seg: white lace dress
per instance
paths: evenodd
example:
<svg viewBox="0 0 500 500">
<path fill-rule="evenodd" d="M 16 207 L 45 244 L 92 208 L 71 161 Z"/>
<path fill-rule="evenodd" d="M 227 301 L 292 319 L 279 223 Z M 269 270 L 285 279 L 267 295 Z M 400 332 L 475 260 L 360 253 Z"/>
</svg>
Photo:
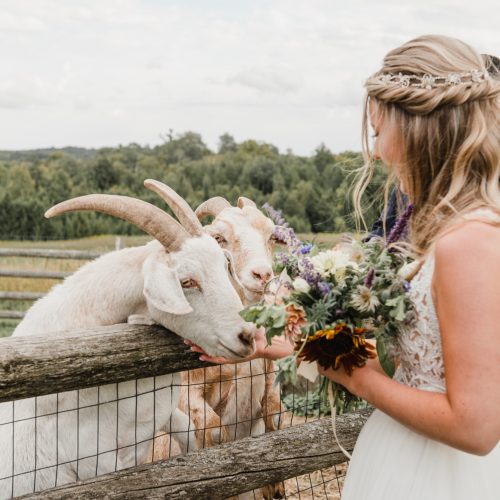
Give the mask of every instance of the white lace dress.
<svg viewBox="0 0 500 500">
<path fill-rule="evenodd" d="M 376 409 L 362 430 L 355 447 L 342 494 L 342 500 L 500 500 L 500 485 L 498 478 L 500 471 L 500 444 L 487 456 L 478 456 L 466 453 L 418 434 Z M 411 294 L 418 314 L 418 321 L 415 328 L 400 335 L 400 365 L 395 375 L 395 379 L 408 386 L 436 392 L 446 392 L 446 386 L 439 325 L 431 294 L 431 284 L 434 268 L 434 258 L 431 253 L 412 282 Z"/>
</svg>

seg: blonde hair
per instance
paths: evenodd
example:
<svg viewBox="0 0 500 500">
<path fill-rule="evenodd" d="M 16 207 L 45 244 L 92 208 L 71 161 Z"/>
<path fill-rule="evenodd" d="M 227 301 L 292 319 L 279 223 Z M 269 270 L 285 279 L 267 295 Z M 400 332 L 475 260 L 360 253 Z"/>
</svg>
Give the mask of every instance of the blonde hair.
<svg viewBox="0 0 500 500">
<path fill-rule="evenodd" d="M 357 216 L 363 223 L 361 197 L 373 174 L 374 167 L 368 140 L 368 106 L 371 99 L 375 101 L 383 126 L 395 126 L 403 155 L 403 184 L 410 201 L 414 206 L 410 230 L 410 240 L 416 251 L 422 253 L 455 221 L 466 213 L 479 208 L 489 207 L 500 215 L 500 81 L 489 78 L 477 82 L 473 81 L 427 88 L 389 84 L 380 79 L 380 75 L 389 74 L 446 76 L 452 73 L 467 73 L 473 70 L 486 71 L 484 59 L 468 45 L 456 39 L 443 36 L 429 35 L 416 38 L 391 51 L 385 56 L 382 68 L 365 82 L 367 91 L 363 119 L 363 150 L 365 162 L 354 191 L 354 205 Z M 388 183 L 385 199 L 387 205 Z M 389 176 L 389 183 L 395 179 Z"/>
</svg>

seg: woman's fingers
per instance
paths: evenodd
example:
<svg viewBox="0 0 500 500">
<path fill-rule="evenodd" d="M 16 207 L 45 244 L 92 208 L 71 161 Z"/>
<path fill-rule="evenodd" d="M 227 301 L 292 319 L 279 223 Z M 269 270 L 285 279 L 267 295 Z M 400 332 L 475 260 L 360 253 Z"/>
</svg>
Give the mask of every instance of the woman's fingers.
<svg viewBox="0 0 500 500">
<path fill-rule="evenodd" d="M 190 351 L 201 354 L 199 360 L 217 364 L 223 364 L 232 362 L 223 357 L 214 357 L 210 356 L 199 346 L 188 339 L 184 339 L 184 343 L 190 347 Z"/>
<path fill-rule="evenodd" d="M 203 354 L 198 358 L 202 361 L 204 361 L 212 363 L 219 364 L 234 363 L 234 361 L 231 361 L 223 357 L 212 357 L 206 354 Z"/>
<path fill-rule="evenodd" d="M 188 339 L 186 339 L 185 338 L 184 343 L 189 346 L 191 351 L 203 354 L 205 354 L 204 350 L 199 346 Z"/>
<path fill-rule="evenodd" d="M 203 349 L 196 345 L 192 345 L 190 349 L 192 352 L 196 352 L 198 353 L 205 354 L 205 351 Z"/>
</svg>

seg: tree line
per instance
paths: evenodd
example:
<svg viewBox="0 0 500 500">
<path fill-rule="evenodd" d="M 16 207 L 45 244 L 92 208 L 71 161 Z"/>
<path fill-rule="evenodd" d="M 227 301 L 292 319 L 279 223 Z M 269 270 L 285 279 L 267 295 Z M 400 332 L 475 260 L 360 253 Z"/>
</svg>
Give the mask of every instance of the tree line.
<svg viewBox="0 0 500 500">
<path fill-rule="evenodd" d="M 193 208 L 212 196 L 223 196 L 234 205 L 240 195 L 251 198 L 260 206 L 266 202 L 281 210 L 289 223 L 298 232 L 341 232 L 355 229 L 351 196 L 355 172 L 363 163 L 361 153 L 351 152 L 334 154 L 321 144 L 310 157 L 298 156 L 289 151 L 283 153 L 271 144 L 248 140 L 238 144 L 230 134 L 220 136 L 217 151 L 211 151 L 196 132 L 187 132 L 176 136 L 168 135 L 163 143 L 154 147 L 131 144 L 114 148 L 89 149 L 77 148 L 52 149 L 14 152 L 0 152 L 0 239 L 27 239 L 36 240 L 77 238 L 100 234 L 139 234 L 139 230 L 127 222 L 97 213 L 74 213 L 47 220 L 43 216 L 45 210 L 54 204 L 72 197 L 92 193 L 120 194 L 140 198 L 165 209 L 165 205 L 159 197 L 142 186 L 146 178 L 157 179 L 169 185 L 188 201 Z M 383 169 L 378 167 L 366 197 L 368 221 L 374 220 L 380 209 L 381 187 L 385 179 Z"/>
</svg>

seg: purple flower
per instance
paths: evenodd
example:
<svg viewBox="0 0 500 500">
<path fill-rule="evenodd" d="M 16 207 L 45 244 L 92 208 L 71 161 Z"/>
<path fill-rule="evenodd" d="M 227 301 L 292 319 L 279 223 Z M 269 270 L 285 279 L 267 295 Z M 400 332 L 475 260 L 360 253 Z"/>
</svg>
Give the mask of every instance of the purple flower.
<svg viewBox="0 0 500 500">
<path fill-rule="evenodd" d="M 301 242 L 296 235 L 293 229 L 288 227 L 283 229 L 282 227 L 281 234 L 285 236 L 284 241 L 289 249 L 293 253 L 297 253 L 302 245 Z"/>
<path fill-rule="evenodd" d="M 273 221 L 276 225 L 286 227 L 288 226 L 285 220 L 282 215 L 282 211 L 274 209 L 270 204 L 266 202 L 266 203 L 262 205 L 262 208 L 266 211 L 268 215 Z"/>
<path fill-rule="evenodd" d="M 411 283 L 407 281 L 404 281 L 403 285 L 405 292 L 407 292 L 408 293 L 411 289 Z"/>
<path fill-rule="evenodd" d="M 277 262 L 284 266 L 286 266 L 290 264 L 290 257 L 288 254 L 281 252 L 276 254 L 276 258 Z"/>
<path fill-rule="evenodd" d="M 286 244 L 292 253 L 297 253 L 298 250 L 302 245 L 300 241 L 295 234 L 294 230 L 291 228 L 283 226 L 275 226 L 273 234 L 277 240 Z"/>
<path fill-rule="evenodd" d="M 370 288 L 372 287 L 375 274 L 375 272 L 373 268 L 368 272 L 368 273 L 364 281 L 364 285 L 368 288 Z"/>
<path fill-rule="evenodd" d="M 333 286 L 329 283 L 324 281 L 321 281 L 317 283 L 317 288 L 321 295 L 326 296 L 331 291 L 332 287 Z"/>
<path fill-rule="evenodd" d="M 288 224 L 283 217 L 281 211 L 274 209 L 270 204 L 266 203 L 262 206 L 264 209 L 275 224 L 273 235 L 277 240 L 286 244 L 289 249 L 292 253 L 298 253 L 303 246 L 301 242 L 297 237 L 293 229 Z"/>
<path fill-rule="evenodd" d="M 402 240 L 406 234 L 410 218 L 413 212 L 414 207 L 413 204 L 409 204 L 402 216 L 398 219 L 389 234 L 387 238 L 386 244 L 389 245 L 392 243 Z"/>
<path fill-rule="evenodd" d="M 313 244 L 305 244 L 300 248 L 300 252 L 302 255 L 310 253 L 313 247 Z"/>
<path fill-rule="evenodd" d="M 300 275 L 311 287 L 315 287 L 321 279 L 320 274 L 315 270 L 313 265 L 309 258 L 304 258 L 300 260 L 300 266 L 301 270 Z"/>
</svg>

